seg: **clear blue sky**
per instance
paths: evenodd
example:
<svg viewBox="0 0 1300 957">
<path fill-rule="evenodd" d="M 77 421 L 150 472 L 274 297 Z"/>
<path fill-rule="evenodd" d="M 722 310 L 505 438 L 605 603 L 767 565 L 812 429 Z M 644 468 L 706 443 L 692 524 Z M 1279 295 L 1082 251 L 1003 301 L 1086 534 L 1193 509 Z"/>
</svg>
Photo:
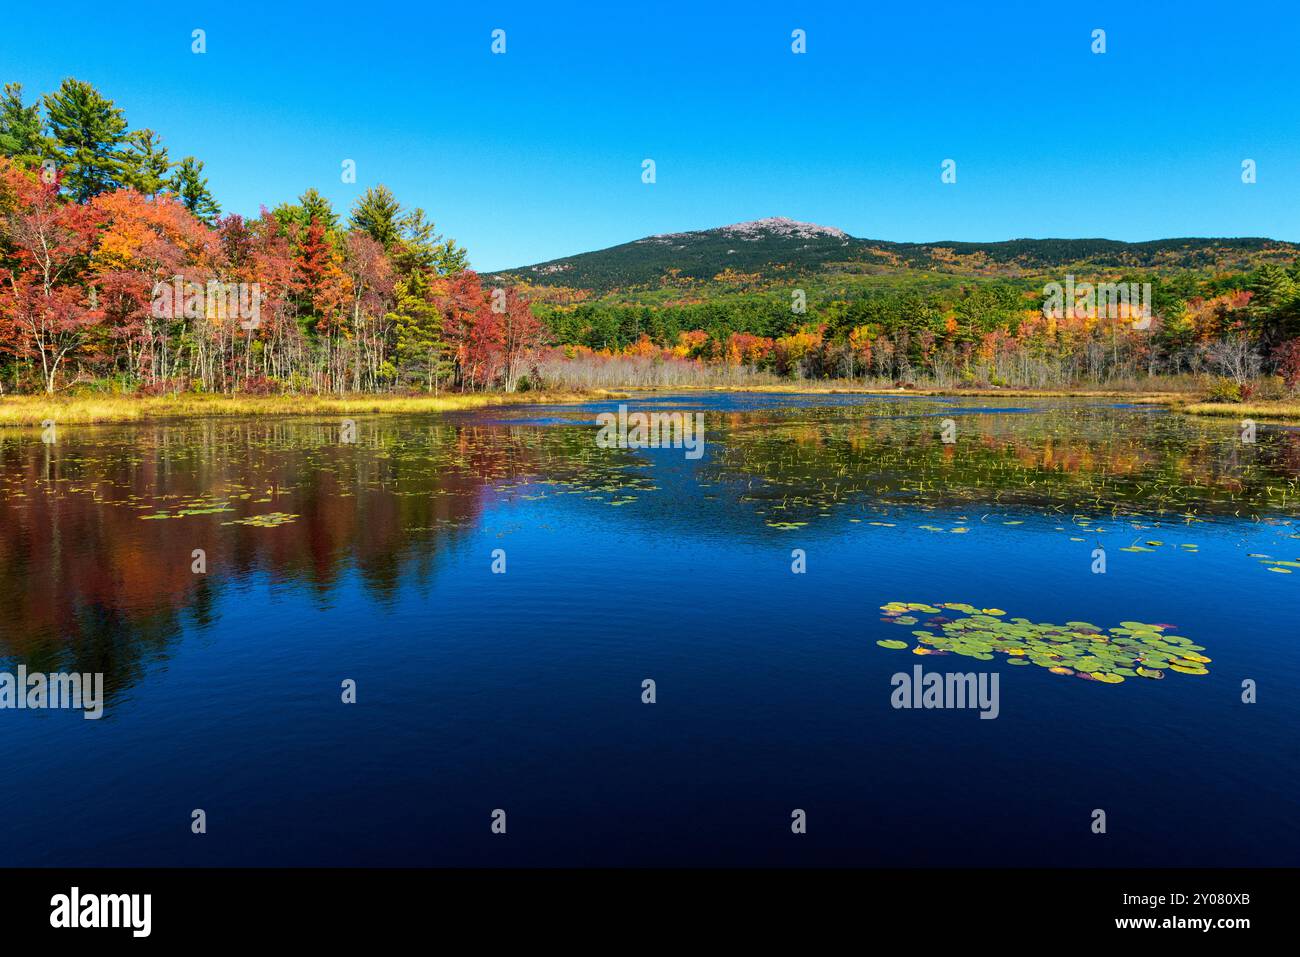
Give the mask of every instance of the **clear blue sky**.
<svg viewBox="0 0 1300 957">
<path fill-rule="evenodd" d="M 93 83 L 125 110 L 131 126 L 157 129 L 175 157 L 200 157 L 222 209 L 251 215 L 314 186 L 344 208 L 367 186 L 385 182 L 406 205 L 420 205 L 486 269 L 526 264 L 642 237 L 776 215 L 837 226 L 861 237 L 912 241 L 1102 236 L 1130 240 L 1194 235 L 1300 237 L 1300 9 L 1295 2 L 1096 2 L 734 3 L 524 4 L 322 3 L 9 4 L 0 21 L 0 78 L 44 94 L 70 75 Z M 1243 186 L 1239 172 L 1246 157 L 1258 161 L 1258 183 Z M 957 160 L 958 184 L 940 184 L 940 163 Z M 357 185 L 340 183 L 340 162 L 357 160 Z M 491 55 L 490 32 L 507 30 L 507 54 Z M 189 52 L 193 28 L 207 30 L 207 54 Z M 808 53 L 790 53 L 792 29 L 807 30 Z M 1107 30 L 1107 53 L 1090 53 L 1092 29 Z M 641 184 L 641 161 L 656 160 L 658 183 Z"/>
</svg>

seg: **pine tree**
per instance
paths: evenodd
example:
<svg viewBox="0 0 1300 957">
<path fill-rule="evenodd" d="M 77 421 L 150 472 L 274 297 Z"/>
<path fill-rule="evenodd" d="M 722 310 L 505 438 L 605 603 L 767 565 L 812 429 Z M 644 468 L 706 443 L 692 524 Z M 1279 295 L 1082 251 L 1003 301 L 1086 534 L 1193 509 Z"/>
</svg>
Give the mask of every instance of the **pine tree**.
<svg viewBox="0 0 1300 957">
<path fill-rule="evenodd" d="M 351 214 L 351 226 L 368 234 L 387 251 L 400 239 L 401 228 L 400 224 L 401 207 L 391 191 L 384 184 L 368 189 L 358 201 Z"/>
<path fill-rule="evenodd" d="M 308 188 L 298 199 L 297 203 L 281 203 L 272 210 L 272 214 L 279 225 L 281 234 L 287 236 L 302 236 L 313 222 L 319 223 L 326 232 L 330 234 L 331 241 L 337 242 L 338 224 L 338 216 L 334 211 L 330 201 L 314 188 Z"/>
<path fill-rule="evenodd" d="M 126 137 L 127 123 L 121 111 L 89 84 L 67 77 L 56 92 L 44 98 L 56 159 L 64 173 L 62 185 L 70 191 L 77 202 L 84 202 L 97 194 L 119 188 L 125 182 L 125 163 L 121 152 Z"/>
<path fill-rule="evenodd" d="M 1300 336 L 1300 285 L 1290 271 L 1277 264 L 1267 263 L 1258 268 L 1250 287 L 1254 295 L 1250 304 L 1250 312 L 1261 341 L 1266 348 L 1287 340 Z"/>
<path fill-rule="evenodd" d="M 0 153 L 25 163 L 37 164 L 45 153 L 46 145 L 43 135 L 44 124 L 40 114 L 40 102 L 27 106 L 23 105 L 21 84 L 9 83 L 4 86 L 3 95 L 0 99 Z"/>
<path fill-rule="evenodd" d="M 170 191 L 176 194 L 184 206 L 200 220 L 211 225 L 220 214 L 220 210 L 207 185 L 207 180 L 202 175 L 203 163 L 190 156 L 183 159 L 175 168 L 175 172 L 167 184 Z"/>
<path fill-rule="evenodd" d="M 130 134 L 128 138 L 129 145 L 124 157 L 126 166 L 126 178 L 128 185 L 147 196 L 153 197 L 168 185 L 168 172 L 171 168 L 166 149 L 162 144 L 159 136 L 151 130 L 143 129 Z"/>
<path fill-rule="evenodd" d="M 319 222 L 328 233 L 337 230 L 338 219 L 329 200 L 318 192 L 315 188 L 308 188 L 299 198 L 299 207 L 301 211 L 301 221 L 304 226 L 310 224 L 313 220 Z"/>
<path fill-rule="evenodd" d="M 448 238 L 438 244 L 436 248 L 436 255 L 435 268 L 439 275 L 448 276 L 455 275 L 469 269 L 468 253 L 466 249 L 458 245 L 454 239 Z"/>
<path fill-rule="evenodd" d="M 423 209 L 415 208 L 399 221 L 399 241 L 391 252 L 395 267 L 399 273 L 406 275 L 418 271 L 432 272 L 440 276 L 454 275 L 468 267 L 466 251 L 456 245 L 455 240 L 447 239 L 437 233 L 433 222 L 427 219 Z"/>
<path fill-rule="evenodd" d="M 1251 284 L 1251 288 L 1255 295 L 1253 304 L 1268 309 L 1277 308 L 1294 298 L 1296 294 L 1296 281 L 1282 266 L 1272 263 L 1265 263 L 1258 270 Z"/>
<path fill-rule="evenodd" d="M 453 368 L 448 360 L 442 332 L 442 314 L 430 300 L 430 283 L 425 273 L 417 271 L 397 281 L 395 288 L 396 304 L 387 318 L 396 328 L 396 359 L 400 368 L 409 377 L 417 380 L 429 391 L 437 391 L 440 381 L 451 374 Z"/>
</svg>

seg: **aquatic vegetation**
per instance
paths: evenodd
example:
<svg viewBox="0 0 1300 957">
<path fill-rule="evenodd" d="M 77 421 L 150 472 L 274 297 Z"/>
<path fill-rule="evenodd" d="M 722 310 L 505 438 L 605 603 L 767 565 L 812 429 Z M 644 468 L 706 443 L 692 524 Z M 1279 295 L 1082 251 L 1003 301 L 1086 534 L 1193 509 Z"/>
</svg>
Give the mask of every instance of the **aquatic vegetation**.
<svg viewBox="0 0 1300 957">
<path fill-rule="evenodd" d="M 1272 559 L 1266 556 L 1257 556 L 1253 555 L 1249 557 L 1257 558 L 1261 564 L 1265 566 L 1267 571 L 1283 574 L 1292 574 L 1292 569 L 1300 568 L 1300 561 L 1292 561 Z"/>
<path fill-rule="evenodd" d="M 905 627 L 919 623 L 918 615 L 938 615 L 940 608 L 965 617 L 935 617 L 926 622 L 931 628 L 911 631 L 919 643 L 912 651 L 921 654 L 955 654 L 986 661 L 1002 653 L 1008 664 L 1033 664 L 1059 674 L 1116 685 L 1131 677 L 1162 679 L 1166 668 L 1187 675 L 1205 675 L 1210 658 L 1202 654 L 1205 648 L 1180 635 L 1170 634 L 1173 624 L 1126 621 L 1106 630 L 1085 621 L 1071 621 L 1063 624 L 1035 623 L 1023 617 L 1005 618 L 1006 612 L 999 609 L 979 609 L 963 602 L 934 604 L 894 601 L 880 607 L 886 620 Z M 906 641 L 876 641 L 882 647 L 899 650 L 907 647 Z"/>
<path fill-rule="evenodd" d="M 1066 407 L 1025 403 L 1026 408 L 972 408 L 932 397 L 915 397 L 906 404 L 866 397 L 852 406 L 754 410 L 730 416 L 704 470 L 707 481 L 729 485 L 764 521 L 817 521 L 851 508 L 855 519 L 893 523 L 903 514 L 914 520 L 910 527 L 933 533 L 978 535 L 988 524 L 1033 528 L 1032 518 L 1071 518 L 1072 526 L 1060 526 L 1082 541 L 1128 519 L 1143 534 L 1116 544 L 1116 549 L 1133 553 L 1172 549 L 1170 527 L 1244 518 L 1267 521 L 1300 517 L 1300 437 L 1275 431 L 1249 450 L 1227 441 L 1220 423 L 1147 410 L 1077 405 Z M 945 445 L 935 433 L 940 416 L 960 413 L 960 439 Z"/>
<path fill-rule="evenodd" d="M 273 512 L 222 523 L 224 525 L 242 525 L 267 528 L 281 526 L 295 521 L 301 516 L 277 512 Z"/>
</svg>

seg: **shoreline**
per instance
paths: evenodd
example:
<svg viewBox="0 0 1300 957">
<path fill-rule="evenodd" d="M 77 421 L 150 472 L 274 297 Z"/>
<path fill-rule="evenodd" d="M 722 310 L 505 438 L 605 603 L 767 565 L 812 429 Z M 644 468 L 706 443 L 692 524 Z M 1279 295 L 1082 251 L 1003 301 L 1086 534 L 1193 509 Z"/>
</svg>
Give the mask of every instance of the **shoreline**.
<svg viewBox="0 0 1300 957">
<path fill-rule="evenodd" d="M 419 414 L 466 411 L 495 406 L 539 404 L 573 404 L 615 398 L 626 394 L 602 389 L 499 393 L 452 393 L 435 396 L 346 395 L 342 396 L 290 395 L 263 396 L 204 394 L 153 396 L 54 397 L 25 395 L 0 397 L 0 428 L 40 427 L 45 420 L 53 419 L 56 424 L 84 425 L 223 416 L 267 416 L 399 414 Z"/>
<path fill-rule="evenodd" d="M 1163 391 L 1130 391 L 1110 389 L 914 389 L 774 384 L 767 385 L 598 388 L 501 393 L 452 393 L 435 396 L 351 395 L 341 396 L 291 395 L 266 396 L 202 394 L 154 396 L 50 397 L 43 395 L 0 396 L 0 428 L 40 427 L 46 420 L 72 425 L 105 424 L 219 416 L 254 416 L 420 414 L 466 411 L 497 406 L 538 404 L 556 405 L 629 398 L 631 394 L 734 393 L 802 395 L 864 395 L 963 398 L 1088 398 L 1125 400 L 1134 404 L 1157 405 L 1190 415 L 1225 418 L 1238 417 L 1278 424 L 1300 425 L 1300 400 L 1266 400 L 1229 403 L 1207 401 L 1203 396 Z"/>
</svg>

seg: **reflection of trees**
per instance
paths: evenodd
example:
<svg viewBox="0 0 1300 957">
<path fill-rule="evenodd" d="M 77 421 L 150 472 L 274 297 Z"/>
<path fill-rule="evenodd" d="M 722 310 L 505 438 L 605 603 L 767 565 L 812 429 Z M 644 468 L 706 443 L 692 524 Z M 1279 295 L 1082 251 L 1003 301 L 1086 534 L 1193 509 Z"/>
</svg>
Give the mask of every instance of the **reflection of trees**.
<svg viewBox="0 0 1300 957">
<path fill-rule="evenodd" d="M 211 621 L 219 594 L 229 584 L 256 574 L 309 586 L 324 599 L 351 568 L 368 591 L 381 599 L 394 593 L 407 570 L 425 583 L 436 573 L 439 555 L 480 518 L 488 489 L 522 482 L 539 473 L 582 475 L 581 458 L 592 455 L 591 437 L 569 430 L 490 428 L 393 420 L 359 420 L 356 445 L 341 444 L 338 423 L 275 421 L 234 422 L 215 420 L 64 432 L 54 447 L 18 435 L 0 438 L 0 656 L 12 655 L 42 670 L 104 671 L 110 690 L 133 682 L 145 660 L 163 655 L 187 616 L 200 625 Z M 299 517 L 275 529 L 223 523 L 278 512 Z M 195 575 L 191 569 L 193 549 L 205 549 L 209 575 Z M 223 507 L 231 510 L 145 520 L 143 516 Z"/>
<path fill-rule="evenodd" d="M 1204 423 L 1182 416 L 1151 412 L 1079 409 L 1046 411 L 1036 414 L 963 414 L 955 408 L 919 416 L 849 415 L 846 410 L 804 409 L 793 414 L 777 411 L 725 416 L 721 437 L 711 432 L 712 453 L 704 473 L 708 480 L 724 484 L 761 509 L 779 503 L 786 519 L 818 513 L 838 503 L 868 501 L 882 506 L 915 504 L 960 506 L 977 503 L 1050 508 L 1099 515 L 1300 515 L 1300 432 L 1260 429 L 1256 445 L 1243 445 L 1223 423 Z M 939 422 L 950 410 L 957 425 L 959 439 L 951 446 L 940 441 Z"/>
</svg>

